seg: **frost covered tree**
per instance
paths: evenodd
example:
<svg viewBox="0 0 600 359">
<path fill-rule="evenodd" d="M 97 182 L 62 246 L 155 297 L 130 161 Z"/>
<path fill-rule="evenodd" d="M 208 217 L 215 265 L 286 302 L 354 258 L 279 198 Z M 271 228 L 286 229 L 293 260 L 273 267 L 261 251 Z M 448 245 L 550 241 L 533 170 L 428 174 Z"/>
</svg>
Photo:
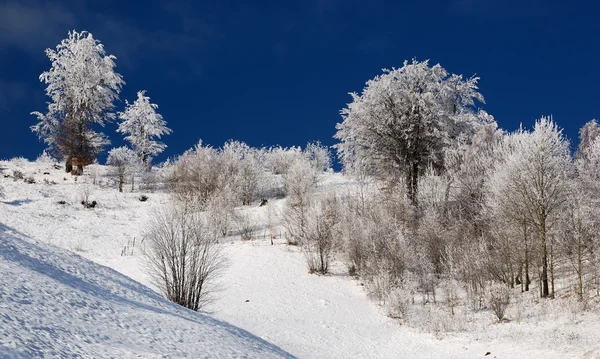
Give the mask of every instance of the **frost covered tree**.
<svg viewBox="0 0 600 359">
<path fill-rule="evenodd" d="M 525 227 L 528 223 L 532 225 L 539 241 L 541 271 L 540 276 L 542 297 L 547 297 L 554 294 L 553 265 L 554 256 L 551 232 L 559 221 L 559 217 L 561 210 L 566 208 L 569 191 L 568 180 L 571 167 L 571 161 L 569 149 L 569 143 L 563 136 L 562 132 L 550 118 L 544 117 L 537 121 L 532 132 L 521 130 L 511 135 L 503 148 L 504 156 L 491 180 L 491 187 L 494 193 L 492 201 L 495 201 L 497 206 L 505 209 L 503 213 L 512 215 L 515 221 L 521 221 Z"/>
<path fill-rule="evenodd" d="M 123 185 L 128 177 L 134 177 L 139 167 L 136 152 L 124 146 L 110 150 L 108 156 L 107 161 L 107 165 L 110 166 L 110 175 L 117 179 L 118 187 L 119 192 L 123 192 Z"/>
<path fill-rule="evenodd" d="M 82 173 L 84 164 L 92 162 L 96 156 L 109 141 L 104 135 L 93 130 L 93 125 L 103 125 L 116 117 L 112 111 L 124 82 L 121 75 L 115 72 L 115 56 L 105 54 L 104 46 L 87 31 L 71 31 L 66 39 L 62 40 L 55 50 L 47 49 L 46 54 L 52 63 L 51 68 L 40 75 L 40 81 L 47 83 L 46 94 L 51 99 L 46 113 L 32 112 L 39 120 L 37 124 L 31 127 L 32 131 L 65 161 L 66 170 L 70 172 L 76 159 L 78 175 Z"/>
<path fill-rule="evenodd" d="M 444 169 L 444 152 L 459 136 L 470 135 L 481 120 L 490 121 L 490 116 L 475 108 L 476 101 L 485 101 L 477 88 L 478 76 L 465 79 L 460 75 L 449 74 L 441 65 L 430 66 L 428 61 L 420 62 L 414 59 L 412 63 L 405 61 L 402 68 L 389 70 L 384 69 L 382 74 L 367 82 L 361 94 L 351 93 L 352 101 L 341 112 L 344 121 L 336 126 L 338 131 L 334 137 L 342 141 L 336 147 L 339 156 L 345 166 L 355 161 L 368 165 L 370 172 L 385 180 L 394 181 L 403 176 L 411 200 L 416 203 L 419 177 L 430 166 L 437 170 Z"/>
<path fill-rule="evenodd" d="M 231 189 L 235 192 L 236 196 L 243 205 L 250 205 L 253 200 L 259 195 L 259 184 L 263 179 L 263 169 L 258 162 L 258 151 L 250 147 L 243 142 L 230 140 L 224 145 L 219 154 L 222 172 L 221 175 L 223 183 L 227 183 Z"/>
<path fill-rule="evenodd" d="M 304 150 L 304 154 L 316 170 L 322 172 L 330 168 L 331 166 L 331 158 L 329 150 L 326 146 L 323 145 L 318 141 L 314 142 L 308 142 Z"/>
<path fill-rule="evenodd" d="M 594 142 L 600 135 L 600 126 L 595 119 L 593 119 L 585 124 L 579 131 L 579 143 L 577 155 L 578 159 L 581 156 L 585 156 L 587 152 L 590 148 Z"/>
<path fill-rule="evenodd" d="M 137 92 L 138 98 L 132 103 L 126 102 L 126 108 L 124 112 L 119 112 L 118 116 L 122 121 L 119 126 L 117 131 L 126 135 L 125 139 L 129 142 L 140 158 L 142 163 L 147 167 L 151 156 L 155 156 L 162 152 L 166 148 L 165 144 L 156 140 L 172 132 L 167 126 L 162 116 L 156 112 L 158 105 L 151 103 L 149 97 L 145 96 L 146 90 Z"/>
<path fill-rule="evenodd" d="M 595 282 L 600 284 L 600 273 L 597 268 L 600 257 L 597 252 L 600 245 L 600 237 L 596 234 L 600 232 L 600 127 L 594 120 L 587 123 L 580 131 L 580 142 L 579 149 L 576 155 L 575 165 L 577 176 L 573 184 L 570 213 L 571 234 L 571 252 L 576 254 L 574 258 L 575 268 L 578 276 L 577 281 L 578 295 L 583 295 L 583 286 L 584 266 L 588 257 L 596 255 L 591 262 L 594 269 Z"/>
<path fill-rule="evenodd" d="M 301 157 L 294 162 L 283 176 L 284 190 L 287 196 L 286 206 L 284 210 L 283 217 L 284 226 L 287 232 L 288 239 L 288 244 L 302 244 L 307 237 L 308 223 L 308 218 L 313 202 L 312 195 L 317 186 L 319 178 L 319 173 L 306 158 Z"/>
<path fill-rule="evenodd" d="M 340 206 L 339 201 L 336 195 L 332 194 L 314 204 L 309 212 L 306 227 L 306 236 L 302 244 L 310 273 L 328 274 L 329 264 L 331 255 L 336 245 L 337 233 L 341 215 L 339 210 Z"/>
</svg>

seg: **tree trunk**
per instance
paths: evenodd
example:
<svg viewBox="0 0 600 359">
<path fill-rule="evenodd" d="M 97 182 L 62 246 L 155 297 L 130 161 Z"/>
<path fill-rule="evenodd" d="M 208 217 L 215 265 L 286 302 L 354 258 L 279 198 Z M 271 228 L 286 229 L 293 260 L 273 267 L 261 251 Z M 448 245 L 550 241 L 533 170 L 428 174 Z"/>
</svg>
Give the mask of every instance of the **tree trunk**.
<svg viewBox="0 0 600 359">
<path fill-rule="evenodd" d="M 79 176 L 83 175 L 83 173 L 84 167 L 82 165 L 78 165 L 76 171 L 76 175 Z"/>
<path fill-rule="evenodd" d="M 527 227 L 527 223 L 524 219 L 524 228 L 525 248 L 525 278 L 524 283 L 525 281 L 525 291 L 529 291 L 529 287 L 531 280 L 530 281 L 529 270 L 529 250 L 528 246 Z"/>
<path fill-rule="evenodd" d="M 71 159 L 70 157 L 66 159 L 65 164 L 65 172 L 70 173 L 71 173 L 73 168 L 72 163 L 72 157 Z"/>
<path fill-rule="evenodd" d="M 577 266 L 578 282 L 577 293 L 580 298 L 582 298 L 583 294 L 582 269 L 583 271 L 582 264 L 582 223 L 580 214 L 578 209 L 578 224 L 577 233 L 578 237 L 577 246 L 578 246 L 577 253 Z"/>
<path fill-rule="evenodd" d="M 414 206 L 417 206 L 418 200 L 417 196 L 418 188 L 418 167 L 419 167 L 417 162 L 408 165 L 408 170 L 406 174 L 406 185 L 409 199 Z"/>
<path fill-rule="evenodd" d="M 554 299 L 555 294 L 555 290 L 554 273 L 554 257 L 553 244 L 551 244 L 550 247 L 550 274 L 551 286 L 551 290 L 550 297 Z"/>
<path fill-rule="evenodd" d="M 542 261 L 542 271 L 541 275 L 542 289 L 542 297 L 548 297 L 549 295 L 548 267 L 547 239 L 545 218 L 542 217 L 540 223 L 540 233 Z"/>
</svg>

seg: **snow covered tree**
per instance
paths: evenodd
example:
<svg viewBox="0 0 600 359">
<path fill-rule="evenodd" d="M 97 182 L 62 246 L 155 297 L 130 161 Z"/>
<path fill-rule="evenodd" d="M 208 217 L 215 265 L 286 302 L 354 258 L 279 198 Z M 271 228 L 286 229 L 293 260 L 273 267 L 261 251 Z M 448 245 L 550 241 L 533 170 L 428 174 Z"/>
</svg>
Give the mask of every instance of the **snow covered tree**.
<svg viewBox="0 0 600 359">
<path fill-rule="evenodd" d="M 200 139 L 197 145 L 180 156 L 170 169 L 167 178 L 167 183 L 170 188 L 177 199 L 192 207 L 198 206 L 202 208 L 206 205 L 215 192 L 219 190 L 223 184 L 221 173 L 223 172 L 221 168 L 222 164 L 219 157 L 219 151 L 211 146 L 204 145 Z"/>
<path fill-rule="evenodd" d="M 540 279 L 542 284 L 541 295 L 547 297 L 554 294 L 553 267 L 553 248 L 550 235 L 554 225 L 558 223 L 561 210 L 566 207 L 569 191 L 568 184 L 569 172 L 571 168 L 571 161 L 568 141 L 563 137 L 562 132 L 552 120 L 544 117 L 537 121 L 532 132 L 528 132 L 521 130 L 511 135 L 503 148 L 504 158 L 498 165 L 490 183 L 493 194 L 491 201 L 499 207 L 504 209 L 503 213 L 524 226 L 531 223 L 539 240 L 541 270 Z"/>
<path fill-rule="evenodd" d="M 269 149 L 265 154 L 264 158 L 265 166 L 268 170 L 274 174 L 285 174 L 289 169 L 292 164 L 300 158 L 303 154 L 299 147 L 284 148 L 280 146 L 276 146 Z"/>
<path fill-rule="evenodd" d="M 340 203 L 336 195 L 332 194 L 314 204 L 311 209 L 307 218 L 306 235 L 302 244 L 310 273 L 328 274 L 330 258 L 335 246 L 335 242 L 337 238 L 336 233 L 341 216 L 339 212 Z"/>
<path fill-rule="evenodd" d="M 331 167 L 331 158 L 329 150 L 326 146 L 323 145 L 318 141 L 314 142 L 308 142 L 304 150 L 304 154 L 308 159 L 316 170 L 323 172 Z"/>
<path fill-rule="evenodd" d="M 158 106 L 150 102 L 150 98 L 145 96 L 146 90 L 137 92 L 138 97 L 132 104 L 126 101 L 126 108 L 124 112 L 119 112 L 118 116 L 122 121 L 119 126 L 117 131 L 126 135 L 125 139 L 129 142 L 140 158 L 142 163 L 147 167 L 151 156 L 155 156 L 162 152 L 166 148 L 165 144 L 156 140 L 156 138 L 160 139 L 164 135 L 169 134 L 173 131 L 166 127 L 166 122 L 161 115 L 156 112 Z"/>
<path fill-rule="evenodd" d="M 384 73 L 367 82 L 361 94 L 351 93 L 352 101 L 341 112 L 344 121 L 336 126 L 338 131 L 334 137 L 341 141 L 336 147 L 339 156 L 345 166 L 354 161 L 358 161 L 369 166 L 370 172 L 387 181 L 396 181 L 400 176 L 404 176 L 410 199 L 416 204 L 418 181 L 420 176 L 430 165 L 437 170 L 444 169 L 444 152 L 459 136 L 472 133 L 479 122 L 490 120 L 490 116 L 482 111 L 476 112 L 475 101 L 484 102 L 483 96 L 477 91 L 478 77 L 472 77 L 466 80 L 460 75 L 449 74 L 440 64 L 430 67 L 428 61 L 421 62 L 414 60 L 411 64 L 405 61 L 402 68 L 389 70 L 383 69 Z"/>
<path fill-rule="evenodd" d="M 110 174 L 117 179 L 119 192 L 123 192 L 123 185 L 129 176 L 133 177 L 138 171 L 139 167 L 136 153 L 125 146 L 115 148 L 110 151 L 107 160 L 107 165 L 111 167 Z"/>
<path fill-rule="evenodd" d="M 600 126 L 595 119 L 593 119 L 585 124 L 579 131 L 579 144 L 578 148 L 577 157 L 585 156 L 587 151 L 591 147 L 594 142 L 600 135 Z"/>
<path fill-rule="evenodd" d="M 258 151 L 250 147 L 246 144 L 242 142 L 229 140 L 223 147 L 219 153 L 222 171 L 222 180 L 228 183 L 231 190 L 235 192 L 236 196 L 243 205 L 250 205 L 259 193 L 259 183 L 263 178 L 263 169 L 258 162 L 257 158 Z"/>
<path fill-rule="evenodd" d="M 289 244 L 302 244 L 307 235 L 308 225 L 308 217 L 313 200 L 312 195 L 317 186 L 319 178 L 319 174 L 316 170 L 306 158 L 301 157 L 292 164 L 283 176 L 284 186 L 284 190 L 287 196 L 286 206 L 283 215 L 284 226 L 287 232 Z"/>
<path fill-rule="evenodd" d="M 124 82 L 121 76 L 114 71 L 116 58 L 112 55 L 106 55 L 103 45 L 86 31 L 71 31 L 67 39 L 62 40 L 55 50 L 47 49 L 46 54 L 52 63 L 51 69 L 40 74 L 40 81 L 47 84 L 46 95 L 51 98 L 46 113 L 32 112 L 40 121 L 31 130 L 65 161 L 66 171 L 71 171 L 75 159 L 77 162 L 77 173 L 81 175 L 84 165 L 93 161 L 96 156 L 109 141 L 104 135 L 93 130 L 92 125 L 102 125 L 116 117 L 111 111 Z"/>
<path fill-rule="evenodd" d="M 597 286 L 600 282 L 600 273 L 598 264 L 600 260 L 599 250 L 600 246 L 600 236 L 596 233 L 600 233 L 600 138 L 600 130 L 590 137 L 590 128 L 600 129 L 596 121 L 590 121 L 580 130 L 580 144 L 575 163 L 577 175 L 573 184 L 573 189 L 571 199 L 571 226 L 574 240 L 572 244 L 573 252 L 576 253 L 575 266 L 578 277 L 578 295 L 583 295 L 583 280 L 585 259 L 594 256 L 591 260 Z"/>
</svg>

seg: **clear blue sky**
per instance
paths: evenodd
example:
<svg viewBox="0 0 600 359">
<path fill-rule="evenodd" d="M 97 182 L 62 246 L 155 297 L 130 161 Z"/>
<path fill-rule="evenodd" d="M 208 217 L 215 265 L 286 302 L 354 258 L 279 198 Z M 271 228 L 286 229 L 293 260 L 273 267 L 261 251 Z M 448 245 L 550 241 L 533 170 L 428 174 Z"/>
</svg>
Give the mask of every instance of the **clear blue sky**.
<svg viewBox="0 0 600 359">
<path fill-rule="evenodd" d="M 576 140 L 578 128 L 592 118 L 600 118 L 600 20 L 600 6 L 595 2 L 524 0 L 372 1 L 311 0 L 299 1 L 143 1 L 76 1 L 0 0 L 0 158 L 19 156 L 35 158 L 44 147 L 28 129 L 36 120 L 29 112 L 45 110 L 44 86 L 37 77 L 51 66 L 44 53 L 46 47 L 55 47 L 70 29 L 88 30 L 105 45 L 107 52 L 117 56 L 117 69 L 127 82 L 117 107 L 122 110 L 125 99 L 133 101 L 138 90 L 145 89 L 175 133 L 165 138 L 168 148 L 161 159 L 179 154 L 201 140 L 217 147 L 230 138 L 244 141 L 253 146 L 270 145 L 302 145 L 313 139 L 331 146 L 336 123 L 340 121 L 339 111 L 350 99 L 348 92 L 362 90 L 365 81 L 380 73 L 381 67 L 400 67 L 405 59 L 415 58 L 442 64 L 449 72 L 481 76 L 480 88 L 488 103 L 484 107 L 504 129 L 514 130 L 521 122 L 528 127 L 542 115 L 551 114 L 572 140 Z M 109 124 L 105 130 L 117 145 L 123 144 L 114 124 Z"/>
</svg>

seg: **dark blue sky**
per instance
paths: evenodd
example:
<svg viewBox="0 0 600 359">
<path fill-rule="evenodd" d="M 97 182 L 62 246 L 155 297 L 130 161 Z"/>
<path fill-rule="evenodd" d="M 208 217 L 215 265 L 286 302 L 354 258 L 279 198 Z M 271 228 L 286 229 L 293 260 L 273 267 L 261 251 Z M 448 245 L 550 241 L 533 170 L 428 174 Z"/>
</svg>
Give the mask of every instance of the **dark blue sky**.
<svg viewBox="0 0 600 359">
<path fill-rule="evenodd" d="M 179 154 L 200 140 L 218 147 L 230 137 L 254 145 L 303 145 L 310 140 L 319 140 L 328 146 L 334 143 L 335 124 L 340 121 L 339 111 L 350 99 L 348 92 L 362 90 L 365 81 L 380 73 L 381 68 L 400 67 L 405 59 L 431 59 L 431 63 L 441 63 L 449 72 L 481 76 L 480 88 L 488 103 L 483 106 L 505 129 L 514 130 L 521 122 L 529 128 L 540 115 L 551 114 L 574 142 L 579 127 L 592 118 L 600 118 L 600 42 L 600 6 L 593 2 L 525 0 L 371 1 L 312 0 L 298 1 L 169 1 L 95 1 L 0 0 L 0 158 L 19 156 L 35 158 L 44 147 L 28 129 L 36 120 L 29 112 L 45 110 L 44 86 L 37 77 L 51 66 L 44 53 L 46 47 L 55 47 L 70 29 L 88 30 L 105 45 L 107 52 L 117 56 L 117 69 L 127 81 L 117 108 L 122 111 L 125 99 L 134 100 L 137 90 L 145 89 L 175 133 L 165 138 L 168 148 L 161 159 Z M 109 124 L 105 130 L 117 145 L 123 144 L 114 124 Z"/>
</svg>

